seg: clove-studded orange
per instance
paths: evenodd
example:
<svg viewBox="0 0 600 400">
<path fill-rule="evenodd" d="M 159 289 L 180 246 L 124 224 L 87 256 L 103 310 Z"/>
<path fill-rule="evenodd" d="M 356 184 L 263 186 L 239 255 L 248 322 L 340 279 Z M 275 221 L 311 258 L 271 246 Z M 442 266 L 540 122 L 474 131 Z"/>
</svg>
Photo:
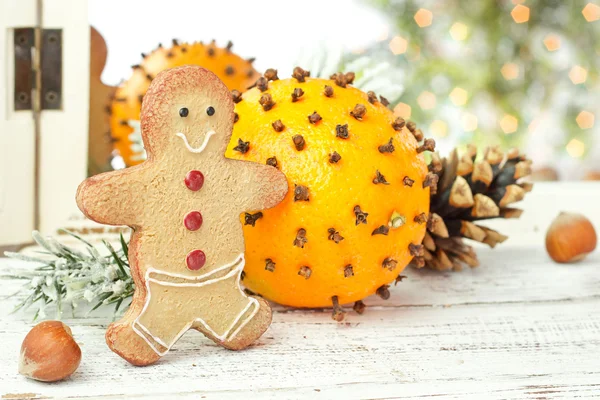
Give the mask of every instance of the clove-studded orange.
<svg viewBox="0 0 600 400">
<path fill-rule="evenodd" d="M 214 41 L 207 44 L 200 42 L 188 43 L 180 42 L 174 39 L 171 48 L 166 48 L 161 45 L 149 54 L 142 53 L 142 60 L 140 64 L 132 65 L 132 76 L 118 88 L 108 108 L 110 115 L 110 133 L 115 148 L 127 166 L 139 164 L 146 158 L 137 127 L 140 117 L 142 99 L 154 77 L 160 72 L 167 69 L 185 65 L 199 65 L 210 70 L 218 76 L 230 90 L 244 90 L 256 81 L 259 75 L 252 66 L 253 59 L 246 60 L 232 52 L 232 43 L 230 42 L 223 48 L 217 46 Z"/>
<path fill-rule="evenodd" d="M 414 257 L 421 262 L 424 249 L 421 244 L 428 220 L 430 187 L 434 187 L 437 176 L 429 173 L 422 152 L 433 150 L 434 142 L 428 138 L 421 145 L 422 133 L 415 125 L 394 116 L 385 99 L 352 87 L 354 73 L 336 74 L 329 79 L 310 78 L 307 71 L 296 67 L 292 79 L 278 79 L 276 71 L 270 70 L 256 82 L 256 86 L 243 94 L 233 91 L 237 115 L 231 142 L 226 153 L 227 157 L 264 163 L 279 169 L 286 174 L 290 189 L 284 201 L 274 208 L 241 216 L 246 244 L 246 264 L 243 284 L 250 290 L 278 303 L 296 307 L 325 307 L 333 305 L 334 319 L 341 320 L 345 316 L 340 304 L 355 302 L 355 310 L 361 313 L 364 308 L 363 298 L 376 293 L 385 298 L 389 297 L 388 287 Z"/>
</svg>

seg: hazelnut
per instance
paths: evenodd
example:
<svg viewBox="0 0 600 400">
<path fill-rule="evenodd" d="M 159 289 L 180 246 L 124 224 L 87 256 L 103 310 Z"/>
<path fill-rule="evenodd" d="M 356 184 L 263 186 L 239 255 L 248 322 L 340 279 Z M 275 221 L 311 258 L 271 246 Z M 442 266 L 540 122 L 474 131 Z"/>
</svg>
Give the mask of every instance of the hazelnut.
<svg viewBox="0 0 600 400">
<path fill-rule="evenodd" d="M 558 216 L 552 223 L 547 232 L 546 239 L 546 248 L 548 253 L 553 260 L 560 263 L 566 263 L 579 261 L 583 259 L 596 248 L 597 238 L 595 230 L 589 219 L 580 214 L 562 212 Z"/>
<path fill-rule="evenodd" d="M 81 352 L 80 348 L 73 338 L 69 327 L 60 321 L 45 321 L 37 325 L 28 333 L 23 342 L 21 349 L 19 364 L 19 373 L 29 378 L 41 381 L 52 382 L 64 379 L 68 377 L 78 368 L 81 358 Z"/>
</svg>

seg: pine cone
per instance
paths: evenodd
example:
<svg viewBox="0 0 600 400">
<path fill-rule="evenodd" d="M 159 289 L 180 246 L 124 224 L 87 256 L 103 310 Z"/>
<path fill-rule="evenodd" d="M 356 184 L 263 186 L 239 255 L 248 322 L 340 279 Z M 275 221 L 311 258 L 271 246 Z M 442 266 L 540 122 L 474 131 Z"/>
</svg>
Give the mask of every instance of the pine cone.
<svg viewBox="0 0 600 400">
<path fill-rule="evenodd" d="M 469 145 L 466 153 L 459 157 L 455 149 L 448 158 L 442 160 L 437 153 L 433 153 L 429 171 L 439 176 L 437 190 L 431 190 L 431 212 L 428 222 L 428 230 L 423 241 L 425 255 L 414 258 L 412 264 L 418 268 L 425 266 L 437 270 L 461 270 L 464 263 L 475 268 L 479 263 L 474 249 L 463 241 L 464 238 L 487 244 L 492 248 L 506 240 L 507 236 L 488 228 L 476 224 L 477 221 L 496 218 L 519 218 L 523 210 L 508 206 L 523 199 L 526 193 L 531 191 L 533 184 L 521 180 L 531 173 L 531 162 L 515 148 L 505 154 L 496 147 L 487 148 L 482 160 L 476 161 L 477 149 L 474 145 Z"/>
</svg>

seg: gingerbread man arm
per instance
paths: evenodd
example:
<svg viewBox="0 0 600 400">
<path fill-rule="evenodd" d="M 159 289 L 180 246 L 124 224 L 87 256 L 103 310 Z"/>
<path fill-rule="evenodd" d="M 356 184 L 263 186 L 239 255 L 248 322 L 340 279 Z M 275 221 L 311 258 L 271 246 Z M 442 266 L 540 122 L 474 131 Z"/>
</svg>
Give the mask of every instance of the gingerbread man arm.
<svg viewBox="0 0 600 400">
<path fill-rule="evenodd" d="M 262 210 L 274 207 L 283 200 L 288 191 L 288 184 L 285 175 L 275 167 L 251 162 L 239 161 L 235 161 L 237 167 L 242 171 L 244 179 L 240 179 L 241 187 L 238 189 L 240 193 L 249 193 L 244 197 L 240 196 L 242 211 L 249 211 Z"/>
<path fill-rule="evenodd" d="M 76 198 L 78 206 L 85 216 L 97 222 L 110 225 L 124 225 L 135 226 L 139 224 L 141 215 L 140 208 L 144 198 L 145 187 L 142 176 L 146 169 L 144 164 L 136 167 L 100 174 L 89 178 L 80 184 Z"/>
</svg>

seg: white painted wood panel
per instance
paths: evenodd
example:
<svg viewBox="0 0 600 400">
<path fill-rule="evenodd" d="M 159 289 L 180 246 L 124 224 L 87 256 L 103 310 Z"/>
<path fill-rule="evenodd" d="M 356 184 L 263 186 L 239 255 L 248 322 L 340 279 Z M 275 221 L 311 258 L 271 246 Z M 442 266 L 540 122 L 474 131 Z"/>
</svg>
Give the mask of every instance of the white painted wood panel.
<svg viewBox="0 0 600 400">
<path fill-rule="evenodd" d="M 88 139 L 89 99 L 89 57 L 90 33 L 87 10 L 87 1 L 75 0 L 43 0 L 43 28 L 63 28 L 63 88 L 63 109 L 54 111 L 43 111 L 41 116 L 40 165 L 40 230 L 45 233 L 53 233 L 57 228 L 64 226 L 69 217 L 78 213 L 75 197 L 77 187 L 86 177 L 88 153 L 87 147 Z"/>
<path fill-rule="evenodd" d="M 31 111 L 14 111 L 14 43 L 13 28 L 32 27 L 36 25 L 36 0 L 1 0 L 0 5 L 0 246 L 29 242 L 31 231 L 34 227 L 34 214 L 35 134 L 33 114 Z"/>
</svg>

